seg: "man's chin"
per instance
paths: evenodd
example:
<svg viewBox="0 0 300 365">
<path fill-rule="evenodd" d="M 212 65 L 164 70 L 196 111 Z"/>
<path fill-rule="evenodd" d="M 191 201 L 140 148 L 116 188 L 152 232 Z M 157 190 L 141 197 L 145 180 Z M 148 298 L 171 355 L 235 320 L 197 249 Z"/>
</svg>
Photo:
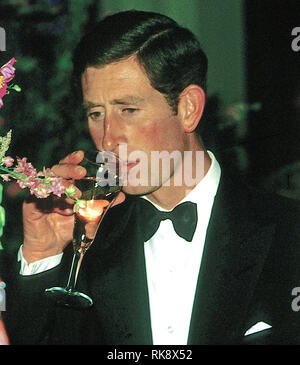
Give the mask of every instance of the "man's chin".
<svg viewBox="0 0 300 365">
<path fill-rule="evenodd" d="M 128 185 L 130 186 L 123 186 L 122 190 L 125 194 L 132 195 L 145 195 L 150 194 L 157 190 L 160 187 L 138 186 L 132 186 Z"/>
</svg>

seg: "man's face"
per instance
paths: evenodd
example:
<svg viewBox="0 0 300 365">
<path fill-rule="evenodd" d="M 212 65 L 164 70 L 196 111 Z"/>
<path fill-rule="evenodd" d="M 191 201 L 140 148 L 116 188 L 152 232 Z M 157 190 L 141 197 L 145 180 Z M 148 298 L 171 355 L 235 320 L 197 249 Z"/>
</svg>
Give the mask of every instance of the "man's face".
<svg viewBox="0 0 300 365">
<path fill-rule="evenodd" d="M 133 186 L 128 179 L 123 191 L 129 194 L 146 194 L 158 190 L 168 179 L 172 180 L 177 167 L 176 162 L 171 164 L 170 174 L 166 177 L 162 176 L 162 163 L 159 167 L 151 165 L 151 151 L 183 152 L 186 146 L 186 135 L 179 114 L 175 115 L 162 94 L 152 87 L 147 77 L 134 57 L 131 57 L 125 60 L 109 64 L 100 68 L 88 67 L 82 77 L 82 83 L 84 102 L 87 109 L 89 131 L 98 150 L 110 150 L 120 156 L 122 147 L 125 143 L 127 152 L 125 159 L 128 164 L 127 169 L 128 176 L 135 171 L 135 176 L 142 182 L 137 186 Z M 134 156 L 132 151 L 142 151 L 143 156 L 147 156 L 147 162 L 145 174 L 141 174 L 139 170 L 142 160 L 137 156 L 138 162 L 130 160 L 130 156 Z M 159 180 L 153 179 L 154 175 Z M 154 187 L 152 181 L 156 181 Z"/>
</svg>

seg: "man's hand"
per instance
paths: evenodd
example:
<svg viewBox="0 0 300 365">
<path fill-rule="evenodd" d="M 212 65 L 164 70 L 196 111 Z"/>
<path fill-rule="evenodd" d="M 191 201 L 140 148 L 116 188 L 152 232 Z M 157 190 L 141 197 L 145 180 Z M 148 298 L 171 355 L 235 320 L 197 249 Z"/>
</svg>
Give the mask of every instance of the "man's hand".
<svg viewBox="0 0 300 365">
<path fill-rule="evenodd" d="M 52 196 L 46 199 L 39 199 L 33 198 L 23 204 L 23 212 L 24 240 L 22 252 L 24 257 L 28 264 L 41 259 L 61 253 L 67 245 L 72 239 L 74 222 L 73 207 L 74 201 L 66 198 L 59 198 Z M 86 173 L 85 169 L 78 165 L 83 159 L 84 155 L 84 151 L 77 151 L 67 156 L 56 165 L 52 167 L 52 171 L 58 176 L 62 177 L 64 185 L 67 187 L 72 184 L 76 180 L 84 177 Z M 121 203 L 125 200 L 125 195 L 121 192 L 116 199 L 114 205 Z M 78 189 L 76 197 L 80 197 L 80 192 Z"/>
<path fill-rule="evenodd" d="M 51 256 L 61 253 L 66 246 L 71 241 L 72 236 L 74 221 L 72 202 L 66 199 L 59 199 L 51 195 L 48 199 L 37 199 L 33 198 L 23 203 L 23 215 L 24 239 L 22 252 L 25 260 L 29 263 Z M 59 164 L 52 167 L 53 172 L 64 179 L 63 183 L 66 187 L 73 183 L 75 179 L 79 179 L 85 176 L 86 172 L 84 168 L 78 165 L 84 157 L 82 150 L 69 155 L 58 163 Z"/>
</svg>

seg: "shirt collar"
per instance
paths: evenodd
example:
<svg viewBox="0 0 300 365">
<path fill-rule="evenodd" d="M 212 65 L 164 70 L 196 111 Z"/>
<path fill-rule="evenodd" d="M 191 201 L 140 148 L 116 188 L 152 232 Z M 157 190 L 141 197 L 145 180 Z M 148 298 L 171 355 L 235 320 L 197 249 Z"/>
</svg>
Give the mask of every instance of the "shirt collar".
<svg viewBox="0 0 300 365">
<path fill-rule="evenodd" d="M 211 151 L 207 151 L 209 156 L 211 160 L 211 164 L 206 174 L 200 182 L 191 190 L 188 193 L 177 205 L 187 201 L 190 201 L 200 205 L 205 201 L 212 201 L 216 194 L 218 187 L 220 179 L 221 173 L 221 169 L 219 163 L 214 155 Z M 140 197 L 145 199 L 152 203 L 157 209 L 163 211 L 168 211 L 162 208 L 151 201 L 150 201 L 148 197 L 144 195 Z"/>
<path fill-rule="evenodd" d="M 204 200 L 211 200 L 215 197 L 218 187 L 220 179 L 221 173 L 221 169 L 219 164 L 213 153 L 210 151 L 208 151 L 209 156 L 211 159 L 211 164 L 206 174 L 203 178 L 184 198 L 180 203 L 182 203 L 186 201 L 190 201 L 196 203 L 200 203 Z"/>
</svg>

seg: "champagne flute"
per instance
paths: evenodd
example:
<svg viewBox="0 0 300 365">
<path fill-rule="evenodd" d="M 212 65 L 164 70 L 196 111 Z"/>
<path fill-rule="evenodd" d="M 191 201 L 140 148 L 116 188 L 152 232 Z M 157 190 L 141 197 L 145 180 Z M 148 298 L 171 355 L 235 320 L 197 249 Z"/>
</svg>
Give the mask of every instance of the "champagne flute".
<svg viewBox="0 0 300 365">
<path fill-rule="evenodd" d="M 80 164 L 88 171 L 84 178 L 75 181 L 75 185 L 78 187 L 82 194 L 79 200 L 75 203 L 74 208 L 75 221 L 73 233 L 73 258 L 68 280 L 66 287 L 53 287 L 45 290 L 45 294 L 56 301 L 56 303 L 69 307 L 80 308 L 86 308 L 93 305 L 93 300 L 87 295 L 75 289 L 77 281 L 78 274 L 84 255 L 93 242 L 99 227 L 105 215 L 113 203 L 121 189 L 120 174 L 120 161 L 114 153 L 107 151 L 96 151 L 95 153 L 87 154 Z"/>
</svg>

